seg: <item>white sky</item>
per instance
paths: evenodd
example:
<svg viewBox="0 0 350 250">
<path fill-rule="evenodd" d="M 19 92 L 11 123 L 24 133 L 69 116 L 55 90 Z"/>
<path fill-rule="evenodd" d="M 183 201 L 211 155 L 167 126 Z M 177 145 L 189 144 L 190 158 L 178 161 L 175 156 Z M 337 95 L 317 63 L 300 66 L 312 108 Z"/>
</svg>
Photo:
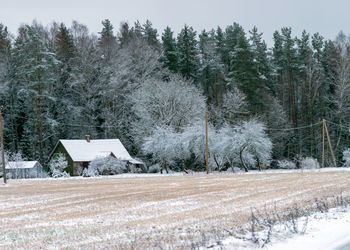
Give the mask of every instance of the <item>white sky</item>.
<svg viewBox="0 0 350 250">
<path fill-rule="evenodd" d="M 311 33 L 320 32 L 326 39 L 334 39 L 341 29 L 346 34 L 350 34 L 350 1 L 346 0 L 174 0 L 170 1 L 166 0 L 102 0 L 96 1 L 87 0 L 0 0 L 0 22 L 7 26 L 12 33 L 16 34 L 18 26 L 23 23 L 29 24 L 35 19 L 46 26 L 53 21 L 63 22 L 69 27 L 73 19 L 87 25 L 90 31 L 96 33 L 102 29 L 101 20 L 109 18 L 117 31 L 121 21 L 128 21 L 131 26 L 137 19 L 142 23 L 149 18 L 160 35 L 168 24 L 177 34 L 185 23 L 191 26 L 198 32 L 204 29 L 215 28 L 219 25 L 223 28 L 237 21 L 245 28 L 246 32 L 256 25 L 260 32 L 264 32 L 264 38 L 270 47 L 272 44 L 272 35 L 275 30 L 285 26 L 292 27 L 294 35 L 299 35 L 304 28 Z"/>
</svg>

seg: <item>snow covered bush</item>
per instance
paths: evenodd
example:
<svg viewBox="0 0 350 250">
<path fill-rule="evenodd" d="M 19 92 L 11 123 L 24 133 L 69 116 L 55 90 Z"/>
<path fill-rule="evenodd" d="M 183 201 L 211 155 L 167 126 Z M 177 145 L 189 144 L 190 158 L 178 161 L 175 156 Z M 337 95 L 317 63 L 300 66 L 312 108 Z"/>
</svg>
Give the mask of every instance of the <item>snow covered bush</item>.
<svg viewBox="0 0 350 250">
<path fill-rule="evenodd" d="M 269 166 L 272 153 L 272 143 L 265 131 L 265 125 L 262 123 L 254 119 L 245 122 L 239 127 L 236 129 L 240 130 L 243 139 L 243 143 L 241 146 L 241 152 L 247 150 L 256 159 L 259 170 L 264 166 Z M 243 166 L 245 164 L 242 162 Z"/>
<path fill-rule="evenodd" d="M 169 167 L 173 164 L 176 158 L 178 158 L 183 151 L 181 147 L 180 138 L 179 134 L 175 133 L 173 128 L 169 127 L 157 127 L 150 136 L 145 138 L 145 142 L 142 146 L 143 152 L 146 154 L 151 154 L 154 160 L 160 164 L 161 168 L 161 174 L 164 169 L 167 173 L 169 171 Z"/>
<path fill-rule="evenodd" d="M 348 150 L 347 148 L 344 152 L 343 150 L 343 157 L 344 165 L 342 166 L 346 167 L 350 167 L 350 147 Z"/>
<path fill-rule="evenodd" d="M 300 162 L 300 168 L 303 169 L 316 169 L 320 167 L 318 162 L 317 159 L 315 159 L 311 157 L 305 157 L 307 158 L 302 158 Z"/>
<path fill-rule="evenodd" d="M 161 169 L 160 165 L 159 164 L 155 164 L 151 166 L 150 166 L 148 170 L 149 173 L 159 173 Z"/>
<path fill-rule="evenodd" d="M 127 172 L 127 169 L 126 162 L 113 157 L 108 156 L 110 157 L 105 157 L 97 158 L 91 162 L 88 168 L 83 170 L 83 176 L 88 177 L 90 177 L 102 175 L 112 175 L 121 174 Z"/>
<path fill-rule="evenodd" d="M 65 170 L 68 166 L 68 163 L 66 159 L 65 155 L 60 153 L 61 154 L 56 154 L 54 155 L 49 163 L 49 168 L 51 172 L 53 178 L 66 178 L 70 176 Z"/>
<path fill-rule="evenodd" d="M 278 168 L 283 169 L 296 169 L 297 167 L 295 163 L 286 159 L 282 160 L 278 160 L 277 163 Z"/>
<path fill-rule="evenodd" d="M 205 120 L 198 120 L 197 122 L 191 125 L 184 127 L 183 132 L 179 135 L 179 139 L 182 146 L 177 148 L 182 152 L 178 151 L 179 154 L 178 159 L 184 160 L 190 158 L 192 153 L 195 157 L 197 161 L 198 160 L 204 164 L 205 158 Z M 210 149 L 215 138 L 215 131 L 212 125 L 208 123 L 208 146 Z"/>
</svg>

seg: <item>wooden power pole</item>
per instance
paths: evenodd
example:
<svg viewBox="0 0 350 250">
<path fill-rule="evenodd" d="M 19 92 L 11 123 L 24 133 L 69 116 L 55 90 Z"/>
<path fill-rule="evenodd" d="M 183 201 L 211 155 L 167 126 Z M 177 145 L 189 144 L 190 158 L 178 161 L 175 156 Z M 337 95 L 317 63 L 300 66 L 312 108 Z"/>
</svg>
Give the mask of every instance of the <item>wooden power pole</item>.
<svg viewBox="0 0 350 250">
<path fill-rule="evenodd" d="M 332 147 L 329 135 L 328 130 L 326 123 L 325 119 L 324 121 L 323 119 L 323 124 L 327 137 L 328 143 L 330 150 L 330 151 L 332 158 L 334 167 L 337 167 L 335 158 Z"/>
<path fill-rule="evenodd" d="M 208 170 L 209 172 L 208 167 L 208 122 L 207 111 L 206 109 L 205 116 L 205 127 L 206 143 L 206 160 L 205 158 L 206 162 L 206 172 L 208 175 Z"/>
<path fill-rule="evenodd" d="M 7 182 L 6 174 L 5 163 L 5 156 L 4 151 L 3 134 L 2 117 L 2 111 L 0 106 L 0 132 L 1 148 L 2 165 L 3 174 L 3 178 L 5 185 Z"/>
<path fill-rule="evenodd" d="M 323 120 L 322 125 L 322 163 L 321 167 L 324 168 L 325 156 L 325 147 L 324 149 L 325 143 L 325 137 L 324 139 L 325 133 L 325 120 Z"/>
</svg>

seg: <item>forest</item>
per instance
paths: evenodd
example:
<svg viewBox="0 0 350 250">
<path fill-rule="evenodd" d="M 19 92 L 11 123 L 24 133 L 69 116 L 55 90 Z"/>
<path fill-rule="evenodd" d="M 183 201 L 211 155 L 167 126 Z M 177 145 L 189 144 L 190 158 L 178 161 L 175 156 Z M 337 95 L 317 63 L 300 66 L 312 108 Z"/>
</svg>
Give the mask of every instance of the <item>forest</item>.
<svg viewBox="0 0 350 250">
<path fill-rule="evenodd" d="M 333 151 L 339 166 L 350 156 L 349 130 L 350 126 L 350 37 L 341 32 L 334 40 L 327 40 L 320 33 L 310 34 L 305 30 L 295 38 L 289 26 L 273 32 L 273 47 L 268 47 L 256 26 L 246 32 L 239 23 L 198 32 L 186 24 L 177 35 L 168 27 L 163 31 L 156 30 L 149 20 L 144 23 L 136 22 L 132 25 L 123 21 L 116 30 L 110 20 L 102 20 L 102 30 L 97 34 L 90 33 L 87 26 L 74 20 L 70 27 L 54 22 L 46 27 L 34 20 L 32 24 L 20 26 L 16 35 L 10 34 L 4 24 L 0 24 L 0 105 L 3 112 L 5 149 L 11 155 L 18 155 L 29 160 L 39 160 L 44 166 L 51 151 L 59 139 L 84 139 L 84 135 L 91 135 L 92 139 L 119 138 L 131 154 L 141 159 L 149 165 L 159 163 L 163 168 L 177 171 L 182 169 L 203 170 L 205 166 L 205 114 L 207 109 L 209 123 L 208 127 L 209 163 L 211 169 L 220 171 L 232 166 L 245 169 L 291 167 L 292 163 L 311 157 L 321 162 L 322 148 L 323 120 L 326 122 Z M 326 146 L 326 166 L 332 166 L 330 151 Z"/>
</svg>

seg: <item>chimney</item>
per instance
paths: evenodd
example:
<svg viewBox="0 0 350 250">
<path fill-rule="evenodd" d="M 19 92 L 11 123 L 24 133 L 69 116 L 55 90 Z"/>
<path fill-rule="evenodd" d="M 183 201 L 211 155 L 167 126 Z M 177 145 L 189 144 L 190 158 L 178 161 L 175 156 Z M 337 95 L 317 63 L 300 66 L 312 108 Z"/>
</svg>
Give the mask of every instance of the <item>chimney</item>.
<svg viewBox="0 0 350 250">
<path fill-rule="evenodd" d="M 90 135 L 85 135 L 85 138 L 88 143 L 90 142 Z"/>
</svg>

